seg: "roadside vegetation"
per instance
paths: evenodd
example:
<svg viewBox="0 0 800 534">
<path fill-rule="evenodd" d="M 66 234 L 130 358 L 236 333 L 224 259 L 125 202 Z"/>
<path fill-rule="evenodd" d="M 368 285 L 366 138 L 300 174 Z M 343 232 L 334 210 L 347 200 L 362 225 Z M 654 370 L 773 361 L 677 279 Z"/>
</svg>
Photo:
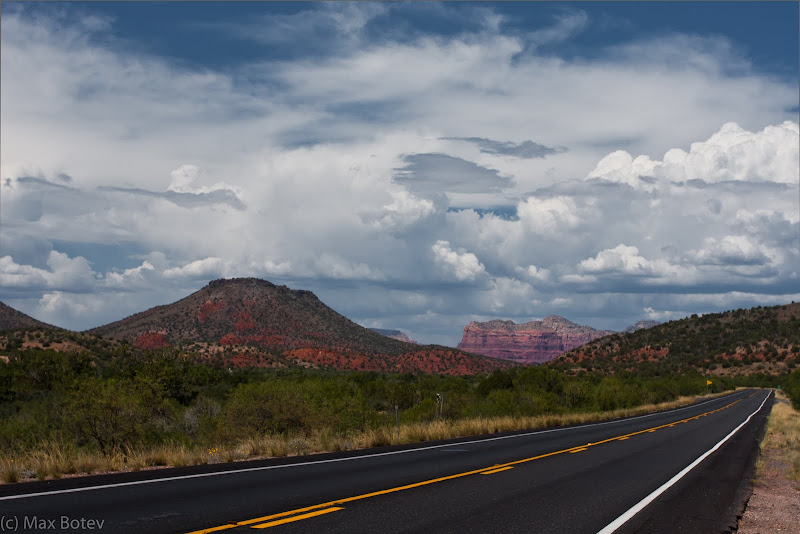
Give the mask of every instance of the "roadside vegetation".
<svg viewBox="0 0 800 534">
<path fill-rule="evenodd" d="M 787 469 L 785 476 L 791 480 L 796 489 L 800 491 L 800 412 L 787 402 L 776 402 L 773 406 L 768 422 L 766 433 L 761 445 L 762 454 L 767 454 L 771 451 L 776 451 L 781 459 L 785 464 Z M 777 394 L 779 399 L 786 400 L 786 396 L 780 390 Z M 796 406 L 797 397 L 793 397 Z"/>
<path fill-rule="evenodd" d="M 114 345 L 94 353 L 18 348 L 5 354 L 8 361 L 0 361 L 0 481 L 9 482 L 60 477 L 64 475 L 224 462 L 261 457 L 272 457 L 345 450 L 584 422 L 669 408 L 690 402 L 694 396 L 725 391 L 740 386 L 800 385 L 800 371 L 790 377 L 762 375 L 717 377 L 709 387 L 704 376 L 695 370 L 672 376 L 644 376 L 623 370 L 611 375 L 588 371 L 575 375 L 541 366 L 497 370 L 488 375 L 452 376 L 329 371 L 309 369 L 232 368 L 196 363 L 178 350 L 137 351 Z"/>
</svg>

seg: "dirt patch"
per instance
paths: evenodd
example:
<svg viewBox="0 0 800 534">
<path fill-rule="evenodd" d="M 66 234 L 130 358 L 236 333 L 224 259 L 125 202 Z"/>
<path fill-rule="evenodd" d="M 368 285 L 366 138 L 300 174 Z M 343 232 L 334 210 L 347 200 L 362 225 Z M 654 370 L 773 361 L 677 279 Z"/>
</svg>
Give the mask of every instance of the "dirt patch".
<svg viewBox="0 0 800 534">
<path fill-rule="evenodd" d="M 753 492 L 743 516 L 739 523 L 738 534 L 766 534 L 779 532 L 784 533 L 800 534 L 800 493 L 786 475 L 791 469 L 789 462 L 783 459 L 781 451 L 777 449 L 768 449 L 762 456 L 763 466 L 760 473 L 755 482 Z"/>
</svg>

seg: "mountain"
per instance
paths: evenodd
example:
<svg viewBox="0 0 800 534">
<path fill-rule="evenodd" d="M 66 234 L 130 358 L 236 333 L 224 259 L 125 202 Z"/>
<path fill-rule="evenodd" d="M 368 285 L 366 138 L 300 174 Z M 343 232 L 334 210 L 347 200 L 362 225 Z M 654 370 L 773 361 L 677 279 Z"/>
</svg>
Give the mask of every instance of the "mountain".
<svg viewBox="0 0 800 534">
<path fill-rule="evenodd" d="M 407 343 L 418 344 L 417 341 L 411 339 L 403 332 L 399 330 L 383 329 L 374 328 L 370 328 L 370 330 L 384 336 L 401 341 L 403 341 Z"/>
<path fill-rule="evenodd" d="M 358 325 L 325 305 L 310 291 L 294 290 L 255 278 L 213 280 L 207 286 L 175 303 L 156 307 L 115 322 L 92 329 L 89 333 L 127 342 L 138 348 L 155 349 L 172 346 L 211 359 L 221 359 L 234 365 L 284 365 L 288 363 L 353 370 L 413 372 L 434 372 L 448 374 L 484 373 L 497 368 L 497 362 L 449 348 L 434 346 L 422 347 L 385 336 Z"/>
<path fill-rule="evenodd" d="M 629 333 L 634 332 L 638 330 L 644 329 L 651 328 L 661 323 L 651 320 L 641 320 L 632 325 L 627 327 L 622 331 L 625 333 Z"/>
<path fill-rule="evenodd" d="M 620 370 L 646 370 L 658 375 L 681 373 L 691 369 L 702 369 L 712 374 L 783 373 L 800 364 L 800 302 L 784 305 L 733 310 L 714 314 L 696 315 L 628 333 L 620 333 L 596 340 L 573 350 L 553 361 L 550 365 L 564 370 L 591 369 L 613 372 Z"/>
<path fill-rule="evenodd" d="M 207 286 L 175 303 L 153 308 L 116 322 L 92 329 L 89 332 L 117 339 L 124 339 L 136 346 L 151 348 L 197 342 L 216 343 L 223 345 L 256 345 L 271 351 L 281 352 L 290 349 L 305 347 L 397 354 L 410 350 L 406 344 L 380 335 L 358 325 L 326 306 L 310 291 L 294 290 L 255 278 L 213 280 Z"/>
<path fill-rule="evenodd" d="M 462 350 L 495 358 L 506 359 L 522 363 L 540 363 L 549 361 L 563 353 L 612 332 L 575 324 L 564 318 L 550 315 L 541 321 L 533 321 L 522 324 L 516 324 L 512 321 L 496 320 L 485 322 L 472 322 L 464 328 L 463 337 L 457 348 Z"/>
<path fill-rule="evenodd" d="M 29 328 L 57 329 L 57 327 L 48 324 L 37 320 L 1 302 L 0 303 L 0 331 Z"/>
</svg>

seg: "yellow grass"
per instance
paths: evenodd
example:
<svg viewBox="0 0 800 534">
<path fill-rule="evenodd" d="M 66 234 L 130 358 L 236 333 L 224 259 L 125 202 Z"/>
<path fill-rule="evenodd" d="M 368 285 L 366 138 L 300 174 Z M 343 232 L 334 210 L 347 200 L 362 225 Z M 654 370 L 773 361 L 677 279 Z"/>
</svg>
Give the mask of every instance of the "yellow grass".
<svg viewBox="0 0 800 534">
<path fill-rule="evenodd" d="M 794 409 L 786 402 L 776 402 L 773 406 L 768 422 L 765 437 L 761 445 L 762 449 L 777 449 L 783 452 L 783 457 L 788 463 L 790 471 L 785 474 L 789 478 L 800 485 L 800 412 Z M 785 394 L 780 391 L 775 393 L 780 400 L 788 400 Z"/>
<path fill-rule="evenodd" d="M 41 448 L 16 457 L 0 452 L 0 481 L 10 483 L 22 480 L 57 478 L 67 475 L 79 475 L 123 471 L 135 471 L 170 466 L 200 465 L 253 459 L 303 455 L 324 452 L 337 452 L 390 445 L 405 444 L 522 430 L 530 430 L 628 417 L 673 409 L 691 404 L 696 397 L 682 397 L 674 401 L 612 411 L 564 414 L 548 414 L 530 417 L 482 417 L 453 420 L 440 420 L 403 424 L 399 430 L 394 426 L 382 427 L 343 435 L 328 429 L 316 430 L 305 436 L 266 435 L 254 436 L 232 443 L 221 443 L 211 447 L 189 446 L 182 444 L 165 444 L 145 449 L 131 449 L 106 455 L 62 446 L 57 443 L 44 443 Z M 788 439 L 797 453 L 800 422 Z M 796 474 L 800 469 L 800 455 L 795 454 Z M 709 398 L 724 395 L 719 393 L 705 396 Z"/>
</svg>

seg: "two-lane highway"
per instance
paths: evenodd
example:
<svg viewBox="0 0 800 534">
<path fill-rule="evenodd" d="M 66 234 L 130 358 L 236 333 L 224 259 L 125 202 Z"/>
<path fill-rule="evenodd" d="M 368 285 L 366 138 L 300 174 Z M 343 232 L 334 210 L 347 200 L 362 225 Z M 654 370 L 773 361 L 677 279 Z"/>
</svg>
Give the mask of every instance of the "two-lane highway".
<svg viewBox="0 0 800 534">
<path fill-rule="evenodd" d="M 723 532 L 734 521 L 746 496 L 738 493 L 756 454 L 757 437 L 761 431 L 772 400 L 768 391 L 748 390 L 676 410 L 615 421 L 401 448 L 250 463 L 241 467 L 230 465 L 37 483 L 0 487 L 0 515 L 21 521 L 32 518 L 59 521 L 63 518 L 102 521 L 105 532 L 256 532 L 270 529 L 285 532 L 596 532 Z"/>
</svg>

